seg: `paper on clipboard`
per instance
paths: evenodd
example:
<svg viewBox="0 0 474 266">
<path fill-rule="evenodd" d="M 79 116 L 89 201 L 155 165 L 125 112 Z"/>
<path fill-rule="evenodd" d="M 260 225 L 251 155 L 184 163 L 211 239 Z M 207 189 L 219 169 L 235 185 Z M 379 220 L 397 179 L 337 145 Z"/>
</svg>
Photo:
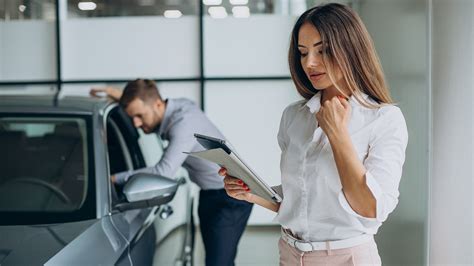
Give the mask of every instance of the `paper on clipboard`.
<svg viewBox="0 0 474 266">
<path fill-rule="evenodd" d="M 261 197 L 269 201 L 276 202 L 281 202 L 282 198 L 282 195 L 270 187 L 266 184 L 259 178 L 232 152 L 229 154 L 219 147 L 215 149 L 205 150 L 204 151 L 187 153 L 191 156 L 207 160 L 215 163 L 227 169 L 227 173 L 231 176 L 234 176 L 239 178 L 248 185 L 252 193 Z"/>
</svg>

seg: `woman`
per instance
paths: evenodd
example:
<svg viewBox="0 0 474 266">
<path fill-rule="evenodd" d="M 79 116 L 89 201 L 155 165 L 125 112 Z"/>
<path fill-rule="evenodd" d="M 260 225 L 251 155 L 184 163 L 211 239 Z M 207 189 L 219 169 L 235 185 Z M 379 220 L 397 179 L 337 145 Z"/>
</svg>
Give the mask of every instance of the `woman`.
<svg viewBox="0 0 474 266">
<path fill-rule="evenodd" d="M 312 265 L 316 264 L 335 265 L 380 265 L 381 261 L 373 236 L 398 203 L 398 190 L 408 137 L 405 120 L 399 108 L 393 105 L 373 43 L 365 27 L 357 14 L 348 7 L 340 4 L 327 4 L 312 8 L 301 15 L 293 29 L 289 51 L 289 62 L 292 78 L 300 95 L 306 99 L 290 105 L 283 111 L 278 138 L 281 149 L 281 174 L 284 199 L 280 204 L 270 202 L 250 193 L 250 189 L 237 178 L 228 176 L 224 168 L 218 172 L 225 177 L 225 188 L 230 197 L 258 204 L 278 213 L 276 219 L 282 225 L 282 236 L 279 243 L 281 265 Z"/>
</svg>

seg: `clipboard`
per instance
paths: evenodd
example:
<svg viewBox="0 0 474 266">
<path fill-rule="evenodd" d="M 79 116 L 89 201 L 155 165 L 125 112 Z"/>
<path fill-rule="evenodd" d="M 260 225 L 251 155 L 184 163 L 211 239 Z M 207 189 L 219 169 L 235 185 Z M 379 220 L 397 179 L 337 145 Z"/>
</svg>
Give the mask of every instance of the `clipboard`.
<svg viewBox="0 0 474 266">
<path fill-rule="evenodd" d="M 241 179 L 251 189 L 251 193 L 259 196 L 269 201 L 280 203 L 282 201 L 283 197 L 274 189 L 268 185 L 246 164 L 244 162 L 225 140 L 209 136 L 198 134 L 194 134 L 196 139 L 206 150 L 198 152 L 185 152 L 191 156 L 207 160 L 215 163 L 222 167 L 226 168 L 229 175 Z"/>
</svg>

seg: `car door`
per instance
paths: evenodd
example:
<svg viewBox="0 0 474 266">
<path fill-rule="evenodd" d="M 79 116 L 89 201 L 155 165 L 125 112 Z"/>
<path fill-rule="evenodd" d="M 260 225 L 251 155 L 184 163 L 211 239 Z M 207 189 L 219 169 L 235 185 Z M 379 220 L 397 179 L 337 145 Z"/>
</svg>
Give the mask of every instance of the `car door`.
<svg viewBox="0 0 474 266">
<path fill-rule="evenodd" d="M 184 168 L 180 168 L 176 176 L 170 178 L 180 180 L 181 185 L 173 200 L 170 203 L 159 206 L 152 214 L 158 214 L 161 218 L 156 218 L 150 214 L 146 222 L 146 225 L 151 222 L 155 224 L 146 230 L 155 232 L 155 241 L 157 248 L 155 255 L 154 263 L 180 262 L 184 265 L 191 264 L 194 239 L 194 224 L 192 219 L 193 201 L 191 187 L 191 183 Z M 109 126 L 117 129 L 123 137 L 122 146 L 125 146 L 126 154 L 130 155 L 122 160 L 121 165 L 127 164 L 129 168 L 136 169 L 153 166 L 160 158 L 163 152 L 163 141 L 154 134 L 144 134 L 141 130 L 137 130 L 132 124 L 131 120 L 122 109 L 118 107 L 111 111 Z M 163 256 L 160 250 L 164 240 L 173 232 L 179 230 L 178 237 L 171 238 L 171 243 L 166 243 L 165 245 L 171 244 L 180 248 L 173 248 L 174 253 Z M 116 196 L 121 197 L 121 193 L 119 190 Z M 118 171 L 125 171 L 128 169 L 115 169 Z M 145 226 L 140 230 L 144 231 Z M 147 236 L 149 240 L 152 237 Z"/>
<path fill-rule="evenodd" d="M 110 196 L 111 208 L 113 211 L 112 218 L 117 229 L 123 236 L 126 240 L 129 246 L 127 252 L 123 254 L 116 265 L 151 265 L 155 247 L 155 232 L 152 224 L 156 216 L 155 211 L 157 207 L 151 208 L 137 209 L 120 212 L 113 206 L 126 200 L 121 190 L 123 187 L 110 184 Z M 130 121 L 119 107 L 115 107 L 109 114 L 106 120 L 108 157 L 109 161 L 109 175 L 141 168 L 145 166 L 144 160 L 137 142 L 138 135 L 135 128 L 131 126 Z"/>
</svg>

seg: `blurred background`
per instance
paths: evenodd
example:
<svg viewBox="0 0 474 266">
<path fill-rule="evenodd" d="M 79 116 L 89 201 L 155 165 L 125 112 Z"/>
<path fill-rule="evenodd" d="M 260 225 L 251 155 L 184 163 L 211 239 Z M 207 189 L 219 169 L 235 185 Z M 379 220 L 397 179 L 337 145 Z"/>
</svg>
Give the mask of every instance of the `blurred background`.
<svg viewBox="0 0 474 266">
<path fill-rule="evenodd" d="M 65 94 L 87 94 L 90 87 L 111 85 L 121 87 L 129 80 L 140 77 L 156 80 L 164 97 L 185 97 L 196 101 L 256 171 L 272 185 L 279 185 L 279 151 L 276 136 L 282 111 L 289 104 L 300 99 L 290 78 L 287 59 L 290 31 L 297 17 L 309 7 L 322 3 L 318 0 L 59 0 L 0 0 L 0 94 L 26 93 L 51 94 L 59 90 Z M 400 189 L 400 203 L 376 236 L 384 265 L 473 265 L 473 170 L 472 145 L 474 118 L 472 107 L 474 83 L 473 63 L 474 59 L 474 0 L 344 0 L 339 2 L 349 5 L 359 13 L 373 38 L 394 98 L 405 115 L 410 136 Z M 241 241 L 237 265 L 275 265 L 278 261 L 277 241 L 280 229 L 272 221 L 274 214 L 256 206 L 253 211 L 247 232 Z M 265 242 L 269 252 L 252 253 Z M 197 263 L 201 263 L 199 243 L 197 243 Z"/>
</svg>

